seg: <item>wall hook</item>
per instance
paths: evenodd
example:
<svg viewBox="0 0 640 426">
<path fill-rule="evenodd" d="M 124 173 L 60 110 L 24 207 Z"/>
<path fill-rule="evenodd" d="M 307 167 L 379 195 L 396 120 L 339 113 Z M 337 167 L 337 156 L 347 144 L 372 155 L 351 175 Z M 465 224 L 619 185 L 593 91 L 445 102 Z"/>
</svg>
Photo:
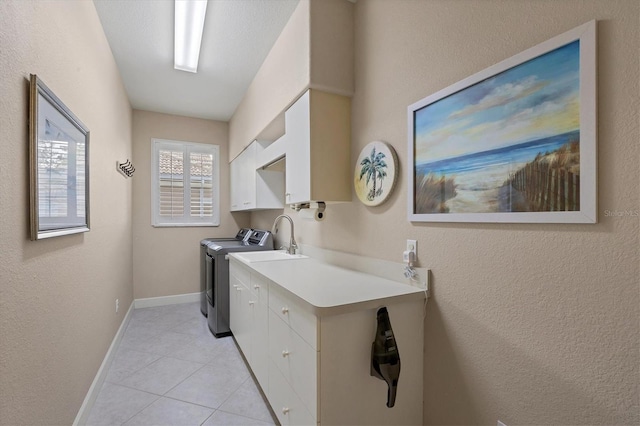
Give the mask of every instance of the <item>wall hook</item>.
<svg viewBox="0 0 640 426">
<path fill-rule="evenodd" d="M 128 158 L 125 163 L 116 162 L 116 170 L 124 176 L 127 177 L 132 177 L 134 172 L 135 172 L 135 168 Z"/>
</svg>

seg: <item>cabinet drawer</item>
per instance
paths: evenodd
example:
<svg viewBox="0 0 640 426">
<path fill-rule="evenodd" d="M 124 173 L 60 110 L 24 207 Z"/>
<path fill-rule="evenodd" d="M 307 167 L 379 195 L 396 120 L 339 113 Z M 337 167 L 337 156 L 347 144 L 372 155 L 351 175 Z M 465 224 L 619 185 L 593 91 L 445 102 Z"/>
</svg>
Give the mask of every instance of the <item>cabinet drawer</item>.
<svg viewBox="0 0 640 426">
<path fill-rule="evenodd" d="M 266 305 L 268 304 L 269 280 L 258 274 L 252 272 L 251 277 L 251 290 L 258 298 L 260 302 Z"/>
<path fill-rule="evenodd" d="M 292 425 L 317 425 L 315 417 L 310 414 L 274 363 L 270 361 L 269 366 L 269 376 L 268 399 L 281 425 L 285 426 Z"/>
<path fill-rule="evenodd" d="M 273 285 L 270 289 L 268 297 L 269 301 L 269 308 L 281 319 L 296 332 L 315 350 L 319 350 L 317 332 L 317 319 L 314 314 L 304 309 L 300 306 L 300 302 L 296 300 L 277 285 Z"/>
<path fill-rule="evenodd" d="M 318 353 L 293 330 L 272 311 L 269 311 L 269 357 L 280 371 L 309 411 L 313 413 L 317 413 L 317 375 Z"/>
<path fill-rule="evenodd" d="M 232 260 L 230 263 L 230 277 L 236 277 L 240 281 L 248 288 L 251 282 L 250 280 L 251 278 L 250 270 L 246 268 L 237 262 Z"/>
</svg>

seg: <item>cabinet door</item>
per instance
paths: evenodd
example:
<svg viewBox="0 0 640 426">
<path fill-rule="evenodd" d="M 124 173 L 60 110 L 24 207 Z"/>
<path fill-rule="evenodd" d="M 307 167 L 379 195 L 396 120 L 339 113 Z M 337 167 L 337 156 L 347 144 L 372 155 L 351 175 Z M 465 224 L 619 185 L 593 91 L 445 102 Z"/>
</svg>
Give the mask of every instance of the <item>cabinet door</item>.
<svg viewBox="0 0 640 426">
<path fill-rule="evenodd" d="M 311 200 L 310 164 L 310 103 L 309 105 L 310 94 L 308 91 L 285 112 L 285 123 L 286 133 L 288 141 L 287 145 L 286 162 L 286 175 L 285 202 L 288 204 L 307 202 Z"/>
<path fill-rule="evenodd" d="M 230 189 L 231 187 L 231 210 L 234 211 L 252 209 L 256 207 L 256 175 L 255 166 L 256 144 L 255 140 L 251 145 L 246 148 L 242 153 L 231 162 L 230 166 L 231 170 L 230 174 L 231 180 Z"/>
<path fill-rule="evenodd" d="M 256 208 L 256 172 L 255 167 L 257 142 L 254 141 L 243 153 L 243 156 L 241 166 L 241 172 L 242 174 L 240 180 L 242 187 L 241 193 L 242 195 L 242 208 L 243 210 Z"/>
<path fill-rule="evenodd" d="M 252 362 L 251 366 L 254 373 L 263 390 L 266 392 L 268 383 L 268 356 L 269 334 L 268 319 L 269 315 L 268 300 L 268 293 L 270 288 L 268 280 L 258 274 L 251 274 L 251 286 L 252 300 L 255 301 L 253 306 L 252 351 L 251 358 Z"/>
<path fill-rule="evenodd" d="M 231 330 L 240 348 L 248 360 L 250 358 L 251 348 L 251 334 L 252 320 L 248 302 L 250 297 L 248 288 L 243 285 L 238 279 L 234 277 L 230 279 L 230 316 Z"/>
<path fill-rule="evenodd" d="M 241 158 L 237 157 L 230 163 L 230 185 L 231 211 L 237 211 L 242 209 L 241 178 Z"/>
<path fill-rule="evenodd" d="M 252 306 L 252 319 L 251 366 L 252 370 L 263 390 L 266 390 L 268 385 L 268 347 L 269 343 L 268 328 L 268 308 L 266 304 L 259 301 L 259 297 L 252 293 L 254 303 Z"/>
<path fill-rule="evenodd" d="M 238 278 L 234 275 L 230 274 L 229 286 L 230 312 L 230 319 L 229 317 L 230 327 L 231 331 L 235 334 L 240 328 L 240 316 L 239 312 L 240 302 L 240 292 L 235 291 L 240 285 Z"/>
</svg>

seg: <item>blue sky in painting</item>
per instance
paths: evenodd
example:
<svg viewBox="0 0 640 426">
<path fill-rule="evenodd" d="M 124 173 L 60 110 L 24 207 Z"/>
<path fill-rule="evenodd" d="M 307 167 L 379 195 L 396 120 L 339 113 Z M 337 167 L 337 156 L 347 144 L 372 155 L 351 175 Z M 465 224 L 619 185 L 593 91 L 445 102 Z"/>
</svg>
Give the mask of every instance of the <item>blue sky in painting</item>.
<svg viewBox="0 0 640 426">
<path fill-rule="evenodd" d="M 426 106 L 415 113 L 416 139 L 416 163 L 420 164 L 504 147 L 572 131 L 579 129 L 579 41 L 575 41 L 503 72 Z"/>
</svg>

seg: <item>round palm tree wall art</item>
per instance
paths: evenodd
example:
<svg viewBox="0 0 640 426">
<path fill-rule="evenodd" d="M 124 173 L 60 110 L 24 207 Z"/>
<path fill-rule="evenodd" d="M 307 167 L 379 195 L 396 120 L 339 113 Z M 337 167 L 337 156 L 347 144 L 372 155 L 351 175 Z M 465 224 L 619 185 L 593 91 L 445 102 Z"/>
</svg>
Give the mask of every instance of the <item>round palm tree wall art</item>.
<svg viewBox="0 0 640 426">
<path fill-rule="evenodd" d="M 392 146 L 382 141 L 373 141 L 366 145 L 362 150 L 356 162 L 354 177 L 354 185 L 356 193 L 361 202 L 368 206 L 376 206 L 381 204 L 387 200 L 391 194 L 394 188 L 398 173 L 398 162 L 396 152 Z"/>
</svg>

